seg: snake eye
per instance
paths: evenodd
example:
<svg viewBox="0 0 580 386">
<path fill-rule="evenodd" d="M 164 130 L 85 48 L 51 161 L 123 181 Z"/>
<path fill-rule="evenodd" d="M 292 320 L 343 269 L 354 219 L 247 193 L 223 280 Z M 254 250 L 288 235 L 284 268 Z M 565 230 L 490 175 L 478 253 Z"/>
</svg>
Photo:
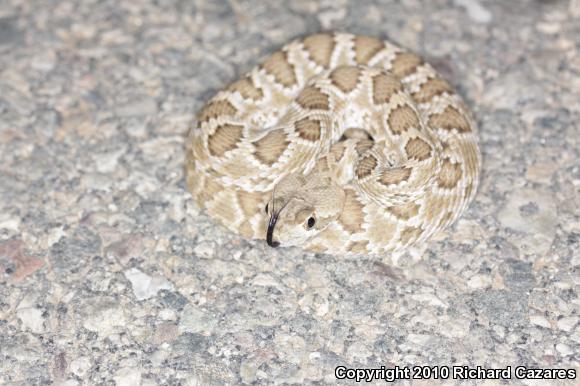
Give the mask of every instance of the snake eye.
<svg viewBox="0 0 580 386">
<path fill-rule="evenodd" d="M 265 207 L 265 213 L 267 214 L 268 213 L 269 203 L 267 203 Z"/>
<path fill-rule="evenodd" d="M 308 229 L 312 229 L 310 228 L 314 227 L 316 221 L 315 220 L 313 217 L 309 217 L 307 223 Z"/>
</svg>

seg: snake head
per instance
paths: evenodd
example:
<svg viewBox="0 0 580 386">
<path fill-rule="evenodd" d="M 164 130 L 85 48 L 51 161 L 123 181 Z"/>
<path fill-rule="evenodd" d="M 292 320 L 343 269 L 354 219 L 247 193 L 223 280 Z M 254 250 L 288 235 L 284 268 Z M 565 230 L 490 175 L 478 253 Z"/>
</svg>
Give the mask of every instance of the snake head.
<svg viewBox="0 0 580 386">
<path fill-rule="evenodd" d="M 272 197 L 265 208 L 268 225 L 266 237 L 268 245 L 272 247 L 283 246 L 295 246 L 300 245 L 315 237 L 322 231 L 327 228 L 329 224 L 340 216 L 344 205 L 344 191 L 335 183 L 330 178 L 316 174 L 307 176 L 300 173 L 294 173 L 285 177 L 278 183 L 273 191 Z"/>
</svg>

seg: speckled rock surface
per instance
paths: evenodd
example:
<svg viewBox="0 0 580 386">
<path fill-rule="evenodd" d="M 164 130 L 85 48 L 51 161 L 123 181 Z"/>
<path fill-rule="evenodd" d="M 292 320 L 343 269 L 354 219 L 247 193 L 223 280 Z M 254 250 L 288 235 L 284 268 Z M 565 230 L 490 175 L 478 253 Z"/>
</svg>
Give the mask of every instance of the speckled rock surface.
<svg viewBox="0 0 580 386">
<path fill-rule="evenodd" d="M 485 1 L 481 0 L 391 1 L 242 1 L 114 0 L 52 1 L 1 0 L 0 7 L 0 384 L 115 384 L 119 385 L 336 384 L 335 366 L 360 367 L 439 365 L 562 367 L 579 367 L 580 160 L 580 1 L 561 0 Z M 325 29 L 335 29 L 387 37 L 427 57 L 465 96 L 479 120 L 484 161 L 481 189 L 467 213 L 451 230 L 435 238 L 421 250 L 382 259 L 349 259 L 304 253 L 294 249 L 270 249 L 262 243 L 245 241 L 217 226 L 195 206 L 184 186 L 184 136 L 194 114 L 211 95 L 290 38 Z M 547 384 L 521 380 L 521 384 Z"/>
</svg>

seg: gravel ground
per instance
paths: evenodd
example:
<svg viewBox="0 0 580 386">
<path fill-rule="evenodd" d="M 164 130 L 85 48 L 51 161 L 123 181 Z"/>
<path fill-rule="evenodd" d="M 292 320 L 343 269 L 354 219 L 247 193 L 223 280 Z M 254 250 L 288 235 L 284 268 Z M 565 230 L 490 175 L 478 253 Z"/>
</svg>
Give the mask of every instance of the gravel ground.
<svg viewBox="0 0 580 386">
<path fill-rule="evenodd" d="M 123 385 L 336 384 L 334 367 L 451 366 L 574 368 L 580 367 L 579 285 L 580 235 L 580 1 L 386 0 L 279 1 L 83 0 L 0 0 L 0 384 Z M 301 252 L 295 249 L 270 249 L 262 243 L 245 241 L 214 224 L 192 201 L 184 185 L 184 136 L 195 112 L 217 91 L 289 39 L 327 28 L 386 37 L 425 56 L 454 84 L 472 107 L 479 121 L 484 162 L 481 188 L 471 208 L 451 230 L 436 237 L 424 249 L 382 259 L 349 259 Z M 519 384 L 551 384 L 518 379 Z"/>
</svg>

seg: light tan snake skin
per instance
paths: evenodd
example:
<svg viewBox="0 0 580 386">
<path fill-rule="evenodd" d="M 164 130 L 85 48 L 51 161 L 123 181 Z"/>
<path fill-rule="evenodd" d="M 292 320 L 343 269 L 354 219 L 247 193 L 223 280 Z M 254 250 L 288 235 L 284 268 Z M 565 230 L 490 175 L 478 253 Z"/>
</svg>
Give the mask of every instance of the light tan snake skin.
<svg viewBox="0 0 580 386">
<path fill-rule="evenodd" d="M 477 188 L 480 162 L 476 124 L 464 103 L 449 84 L 419 57 L 389 42 L 370 37 L 339 33 L 323 33 L 290 42 L 249 73 L 213 97 L 199 113 L 196 127 L 192 128 L 187 143 L 187 184 L 197 203 L 212 217 L 233 231 L 249 238 L 266 239 L 271 246 L 297 245 L 312 251 L 343 255 L 358 254 L 382 254 L 404 248 L 427 239 L 434 233 L 450 225 L 460 216 L 474 196 Z"/>
</svg>

